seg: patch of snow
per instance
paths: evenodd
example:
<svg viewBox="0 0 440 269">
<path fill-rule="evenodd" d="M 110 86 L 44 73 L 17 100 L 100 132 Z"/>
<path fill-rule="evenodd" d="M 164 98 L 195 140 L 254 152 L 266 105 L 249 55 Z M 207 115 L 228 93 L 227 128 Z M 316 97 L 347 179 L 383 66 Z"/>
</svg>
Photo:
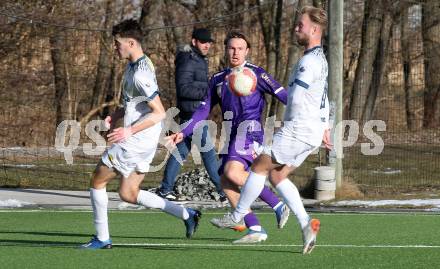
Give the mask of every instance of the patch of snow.
<svg viewBox="0 0 440 269">
<path fill-rule="evenodd" d="M 418 207 L 423 206 L 429 206 L 440 209 L 440 199 L 411 199 L 407 200 L 372 200 L 368 201 L 358 200 L 348 200 L 335 202 L 330 205 L 337 206 L 364 206 L 369 207 L 388 206 L 392 206 L 396 205 L 403 206 L 414 206 Z"/>
<path fill-rule="evenodd" d="M 41 165 L 29 164 L 4 164 L 4 167 L 19 168 L 33 168 L 39 166 L 66 166 L 65 162 L 61 164 L 45 164 Z M 74 162 L 73 166 L 96 166 L 96 163 L 83 163 L 75 164 Z"/>
<path fill-rule="evenodd" d="M 37 166 L 33 164 L 6 164 L 3 166 L 7 167 L 20 168 L 32 168 Z"/>
<path fill-rule="evenodd" d="M 385 174 L 389 175 L 394 174 L 398 174 L 402 172 L 400 169 L 398 169 L 388 168 L 390 167 L 386 168 L 382 171 L 374 171 L 371 173 L 378 174 Z"/>
<path fill-rule="evenodd" d="M 9 200 L 0 201 L 0 208 L 20 208 L 24 206 L 31 205 L 33 205 L 33 203 L 32 203 L 21 201 L 14 199 L 7 199 Z"/>
</svg>

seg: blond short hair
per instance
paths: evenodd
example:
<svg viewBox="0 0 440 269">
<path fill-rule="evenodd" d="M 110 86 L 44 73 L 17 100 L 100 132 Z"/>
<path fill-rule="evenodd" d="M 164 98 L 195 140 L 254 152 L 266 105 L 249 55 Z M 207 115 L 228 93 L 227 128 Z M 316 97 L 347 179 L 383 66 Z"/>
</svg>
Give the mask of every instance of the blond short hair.
<svg viewBox="0 0 440 269">
<path fill-rule="evenodd" d="M 301 14 L 307 14 L 312 22 L 319 25 L 321 28 L 323 33 L 326 30 L 328 21 L 327 14 L 327 13 L 324 9 L 311 6 L 304 6 L 301 11 Z"/>
</svg>

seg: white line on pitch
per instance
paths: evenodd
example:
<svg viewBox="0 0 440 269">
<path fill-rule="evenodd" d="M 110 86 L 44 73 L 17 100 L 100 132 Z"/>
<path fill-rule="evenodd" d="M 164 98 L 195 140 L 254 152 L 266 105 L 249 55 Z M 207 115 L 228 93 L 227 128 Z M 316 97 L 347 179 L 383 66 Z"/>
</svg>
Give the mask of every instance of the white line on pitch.
<svg viewBox="0 0 440 269">
<path fill-rule="evenodd" d="M 114 243 L 113 246 L 118 246 L 125 247 L 123 246 L 138 247 L 191 247 L 216 248 L 231 248 L 229 247 L 238 248 L 289 248 L 302 247 L 302 245 L 296 244 L 229 244 L 199 244 L 195 243 L 191 244 L 185 243 Z M 439 249 L 440 245 L 371 245 L 331 244 L 326 244 L 322 245 L 317 245 L 317 247 L 322 248 L 385 248 L 408 249 Z M 71 245 L 62 243 L 58 244 L 52 244 L 36 243 L 29 245 L 45 247 L 47 246 L 54 247 L 56 246 L 61 247 L 71 247 Z M 9 244 L 0 244 L 0 247 L 11 245 Z M 15 246 L 21 245 L 20 243 Z"/>
<path fill-rule="evenodd" d="M 302 245 L 290 244 L 260 244 L 256 245 L 248 244 L 250 245 L 230 244 L 201 244 L 193 243 L 195 244 L 181 243 L 117 243 L 113 246 L 136 246 L 143 247 L 141 246 L 150 247 L 204 247 L 253 247 L 257 248 L 274 247 L 280 248 L 297 247 L 302 247 Z M 440 245 L 353 245 L 349 244 L 345 245 L 341 244 L 326 244 L 322 245 L 317 245 L 317 247 L 334 248 L 440 248 Z"/>
<path fill-rule="evenodd" d="M 433 216 L 438 217 L 440 214 L 437 212 L 373 212 L 340 212 L 336 213 L 318 212 L 309 212 L 313 215 L 330 216 L 358 216 L 362 215 L 385 216 L 397 216 L 401 215 L 414 216 Z M 0 213 L 89 213 L 93 210 L 69 210 L 35 209 L 12 210 L 6 209 L 0 209 Z M 149 214 L 166 214 L 161 211 L 156 211 L 140 209 L 136 210 L 117 210 L 110 209 L 109 211 L 110 213 Z M 202 210 L 203 215 L 220 215 L 225 213 L 229 211 L 205 212 Z M 272 212 L 262 212 L 256 211 L 257 215 L 268 215 L 275 214 Z"/>
</svg>

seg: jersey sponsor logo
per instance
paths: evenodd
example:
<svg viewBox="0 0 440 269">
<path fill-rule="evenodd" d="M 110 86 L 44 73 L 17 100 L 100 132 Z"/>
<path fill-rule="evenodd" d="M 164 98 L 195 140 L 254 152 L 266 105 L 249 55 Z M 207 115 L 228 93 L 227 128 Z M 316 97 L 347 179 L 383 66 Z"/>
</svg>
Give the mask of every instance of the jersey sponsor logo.
<svg viewBox="0 0 440 269">
<path fill-rule="evenodd" d="M 266 73 L 262 73 L 261 76 L 261 77 L 270 87 L 275 88 L 276 86 Z"/>
</svg>

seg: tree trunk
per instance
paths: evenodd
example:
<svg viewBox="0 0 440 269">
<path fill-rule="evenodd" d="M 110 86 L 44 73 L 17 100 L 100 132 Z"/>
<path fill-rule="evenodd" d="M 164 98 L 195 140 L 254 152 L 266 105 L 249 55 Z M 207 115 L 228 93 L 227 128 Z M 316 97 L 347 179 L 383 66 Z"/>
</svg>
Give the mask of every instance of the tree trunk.
<svg viewBox="0 0 440 269">
<path fill-rule="evenodd" d="M 367 0 L 365 4 L 365 20 L 362 31 L 362 40 L 360 54 L 359 58 L 352 90 L 350 106 L 350 119 L 359 122 L 363 117 L 362 113 L 364 110 L 367 95 L 370 88 L 373 75 L 373 66 L 377 51 L 380 37 L 383 15 L 383 11 L 382 2 L 378 2 L 371 0 Z"/>
<path fill-rule="evenodd" d="M 406 125 L 409 130 L 415 130 L 418 128 L 422 127 L 422 118 L 417 116 L 417 110 L 421 107 L 423 107 L 423 103 L 419 101 L 418 93 L 420 86 L 417 82 L 417 77 L 421 71 L 418 65 L 420 55 L 418 45 L 420 40 L 419 35 L 421 37 L 420 28 L 417 30 L 412 28 L 409 21 L 409 7 L 405 7 L 402 11 L 401 18 L 401 35 L 402 33 L 401 44 L 402 58 L 404 77 L 405 103 Z"/>
<path fill-rule="evenodd" d="M 51 36 L 49 40 L 51 48 L 51 58 L 53 67 L 53 71 L 55 90 L 54 106 L 56 107 L 56 126 L 62 121 L 68 119 L 73 119 L 72 117 L 71 104 L 72 100 L 69 100 L 70 94 L 69 87 L 69 83 L 67 74 L 66 57 L 64 48 L 65 48 L 65 32 L 56 32 Z"/>
<path fill-rule="evenodd" d="M 153 40 L 159 40 L 159 35 L 158 31 L 154 36 L 151 36 L 154 29 L 151 29 L 152 27 L 163 26 L 163 20 L 161 16 L 163 8 L 163 1 L 153 0 L 144 0 L 141 13 L 140 19 L 140 23 L 141 27 L 144 32 L 144 37 L 143 44 L 148 44 L 147 40 L 148 41 L 155 42 Z M 148 46 L 144 46 L 145 49 Z"/>
<path fill-rule="evenodd" d="M 260 0 L 258 2 L 259 7 L 258 10 L 258 18 L 262 29 L 267 59 L 266 64 L 266 69 L 268 73 L 272 75 L 275 79 L 279 80 L 281 76 L 278 72 L 280 69 L 280 55 L 281 21 L 283 5 L 283 0 L 278 0 L 271 5 L 263 6 L 263 2 Z M 268 95 L 265 117 L 269 117 L 275 115 L 277 108 L 278 100 Z"/>
<path fill-rule="evenodd" d="M 168 2 L 165 6 L 165 10 L 167 15 L 164 18 L 164 20 L 166 25 L 178 25 L 179 15 L 179 7 L 177 3 L 173 2 Z M 184 45 L 187 42 L 184 37 L 184 28 L 182 27 L 174 27 L 171 29 L 172 33 L 173 40 L 176 46 L 175 47 L 177 48 Z"/>
<path fill-rule="evenodd" d="M 104 102 L 105 97 L 105 93 L 108 87 L 109 87 L 112 64 L 112 56 L 114 52 L 112 43 L 113 43 L 111 32 L 102 32 L 100 40 L 100 52 L 95 83 L 93 90 L 92 97 L 90 104 L 90 109 L 92 109 L 98 105 Z M 104 25 L 104 29 L 110 30 L 113 25 L 115 14 L 114 1 L 108 0 L 106 4 L 106 13 Z"/>
<path fill-rule="evenodd" d="M 373 66 L 373 72 L 371 84 L 367 98 L 363 115 L 363 122 L 370 120 L 372 118 L 378 94 L 379 89 L 382 89 L 386 81 L 386 74 L 387 64 L 389 57 L 388 49 L 390 44 L 390 39 L 393 23 L 393 17 L 390 9 L 384 12 L 384 18 L 382 24 L 379 42 L 377 51 Z"/>
<path fill-rule="evenodd" d="M 422 24 L 423 46 L 424 55 L 425 77 L 424 106 L 424 111 L 423 126 L 427 128 L 433 128 L 439 125 L 438 118 L 436 121 L 436 114 L 439 103 L 440 87 L 440 62 L 439 58 L 440 46 L 440 24 L 439 20 L 440 16 L 440 3 L 436 0 L 426 0 L 422 8 Z"/>
</svg>

